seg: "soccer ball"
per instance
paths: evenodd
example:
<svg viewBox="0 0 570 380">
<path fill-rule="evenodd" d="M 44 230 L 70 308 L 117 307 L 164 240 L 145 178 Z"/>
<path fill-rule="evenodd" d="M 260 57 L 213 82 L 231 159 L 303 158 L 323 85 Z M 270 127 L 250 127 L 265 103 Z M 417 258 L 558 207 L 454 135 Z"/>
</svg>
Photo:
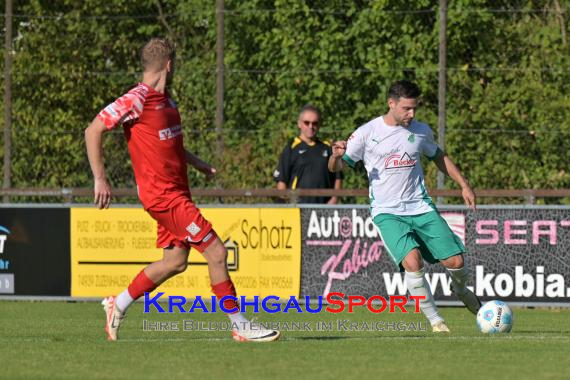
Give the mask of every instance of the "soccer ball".
<svg viewBox="0 0 570 380">
<path fill-rule="evenodd" d="M 513 324 L 513 313 L 507 304 L 501 301 L 494 300 L 484 304 L 479 310 L 477 314 L 477 324 L 481 332 L 490 334 L 499 333 L 507 333 L 511 331 Z"/>
</svg>

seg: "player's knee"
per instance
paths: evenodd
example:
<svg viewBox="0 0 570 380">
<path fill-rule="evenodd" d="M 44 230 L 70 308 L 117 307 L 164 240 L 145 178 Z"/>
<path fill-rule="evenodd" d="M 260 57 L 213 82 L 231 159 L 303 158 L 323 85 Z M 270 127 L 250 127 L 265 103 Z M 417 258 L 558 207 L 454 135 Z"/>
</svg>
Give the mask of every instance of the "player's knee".
<svg viewBox="0 0 570 380">
<path fill-rule="evenodd" d="M 404 269 L 408 272 L 418 272 L 422 270 L 423 269 L 423 265 L 420 263 L 414 261 L 410 261 L 408 262 L 404 262 L 403 265 Z"/>
<path fill-rule="evenodd" d="M 208 263 L 208 265 L 217 266 L 227 266 L 227 251 L 224 246 L 220 244 L 213 249 L 209 250 L 205 256 Z"/>
<path fill-rule="evenodd" d="M 182 262 L 174 265 L 172 269 L 173 269 L 173 273 L 178 274 L 182 273 L 186 270 L 188 265 L 187 262 Z"/>
<path fill-rule="evenodd" d="M 186 269 L 188 264 L 186 259 L 183 260 L 179 259 L 177 260 L 169 260 L 164 263 L 169 273 L 176 274 L 183 273 Z"/>
<path fill-rule="evenodd" d="M 414 251 L 411 251 L 404 259 L 402 262 L 402 265 L 407 272 L 417 272 L 423 269 L 423 261 L 420 256 L 418 252 Z"/>
<path fill-rule="evenodd" d="M 458 269 L 463 267 L 464 265 L 463 255 L 456 255 L 449 258 L 445 259 L 443 263 L 446 268 L 454 269 Z"/>
<path fill-rule="evenodd" d="M 210 265 L 219 266 L 227 266 L 227 255 L 225 254 L 221 254 L 211 258 L 208 260 L 208 264 Z"/>
</svg>

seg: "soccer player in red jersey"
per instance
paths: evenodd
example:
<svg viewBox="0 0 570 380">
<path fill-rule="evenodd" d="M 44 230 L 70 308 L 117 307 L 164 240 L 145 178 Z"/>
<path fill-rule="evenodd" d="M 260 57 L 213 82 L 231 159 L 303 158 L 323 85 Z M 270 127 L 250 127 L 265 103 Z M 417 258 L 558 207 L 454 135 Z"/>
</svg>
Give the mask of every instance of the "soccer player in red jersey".
<svg viewBox="0 0 570 380">
<path fill-rule="evenodd" d="M 138 274 L 127 288 L 117 296 L 106 297 L 103 303 L 106 314 L 106 332 L 109 340 L 117 340 L 119 327 L 130 304 L 147 292 L 151 292 L 163 282 L 186 270 L 190 248 L 194 248 L 203 254 L 207 262 L 213 292 L 219 300 L 225 296 L 236 296 L 236 291 L 227 269 L 227 251 L 209 221 L 204 218 L 192 200 L 188 184 L 186 165 L 190 165 L 208 176 L 215 175 L 215 169 L 184 148 L 180 114 L 167 89 L 173 75 L 175 52 L 168 40 L 153 38 L 141 50 L 141 60 L 143 71 L 142 81 L 99 113 L 85 131 L 85 137 L 89 161 L 94 177 L 94 190 L 95 204 L 101 209 L 108 208 L 111 200 L 111 188 L 106 176 L 103 161 L 102 137 L 104 133 L 122 124 L 127 141 L 140 200 L 144 208 L 158 223 L 157 247 L 164 249 L 162 259 L 149 265 Z M 277 331 L 264 329 L 251 323 L 239 312 L 228 314 L 234 328 L 231 334 L 235 340 L 264 342 L 276 340 L 281 334 Z M 238 304 L 230 299 L 224 302 L 225 308 L 237 310 Z"/>
</svg>

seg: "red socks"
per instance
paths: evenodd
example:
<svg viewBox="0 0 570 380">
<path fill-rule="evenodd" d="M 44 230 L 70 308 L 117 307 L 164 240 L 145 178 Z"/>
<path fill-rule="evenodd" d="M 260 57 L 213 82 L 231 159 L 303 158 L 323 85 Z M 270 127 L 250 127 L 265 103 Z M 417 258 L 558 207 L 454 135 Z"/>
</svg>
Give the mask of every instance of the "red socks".
<svg viewBox="0 0 570 380">
<path fill-rule="evenodd" d="M 226 296 L 233 296 L 237 298 L 236 290 L 233 283 L 231 279 L 229 279 L 221 283 L 216 284 L 212 284 L 212 291 L 216 296 L 219 300 Z M 239 307 L 236 301 L 232 299 L 226 299 L 224 302 L 224 307 L 228 310 L 235 309 L 237 310 L 231 313 L 232 314 L 239 313 Z"/>
<path fill-rule="evenodd" d="M 135 278 L 128 287 L 128 294 L 135 300 L 139 298 L 146 293 L 152 292 L 157 286 L 152 280 L 150 280 L 143 269 Z M 226 296 L 232 296 L 237 298 L 235 287 L 231 279 L 225 281 L 214 285 L 212 285 L 212 291 L 219 300 Z M 230 314 L 239 313 L 239 307 L 237 301 L 232 299 L 226 299 L 224 302 L 224 307 L 228 310 L 237 309 Z"/>
<path fill-rule="evenodd" d="M 129 295 L 135 300 L 139 298 L 147 292 L 150 293 L 156 288 L 156 284 L 151 280 L 148 277 L 143 270 L 139 273 L 131 283 L 128 288 Z"/>
</svg>

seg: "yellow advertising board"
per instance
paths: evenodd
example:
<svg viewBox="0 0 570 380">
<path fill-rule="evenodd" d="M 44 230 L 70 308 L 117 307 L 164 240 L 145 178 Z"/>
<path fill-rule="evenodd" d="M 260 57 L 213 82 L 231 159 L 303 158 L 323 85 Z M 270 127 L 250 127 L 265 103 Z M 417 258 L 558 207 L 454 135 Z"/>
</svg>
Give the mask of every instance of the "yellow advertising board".
<svg viewBox="0 0 570 380">
<path fill-rule="evenodd" d="M 296 208 L 202 208 L 202 213 L 212 224 L 228 250 L 228 265 L 230 273 L 239 295 L 248 297 L 273 295 L 281 297 L 300 296 L 301 244 L 300 210 Z M 162 250 L 156 248 L 156 223 L 142 208 L 122 208 L 102 210 L 91 208 L 71 208 L 71 268 L 72 272 L 71 295 L 75 297 L 102 297 L 119 293 L 126 288 L 137 273 L 150 263 L 162 258 Z M 172 278 L 156 289 L 168 295 L 179 295 L 187 297 L 212 296 L 206 262 L 198 251 L 191 250 L 188 269 L 183 273 Z"/>
</svg>

